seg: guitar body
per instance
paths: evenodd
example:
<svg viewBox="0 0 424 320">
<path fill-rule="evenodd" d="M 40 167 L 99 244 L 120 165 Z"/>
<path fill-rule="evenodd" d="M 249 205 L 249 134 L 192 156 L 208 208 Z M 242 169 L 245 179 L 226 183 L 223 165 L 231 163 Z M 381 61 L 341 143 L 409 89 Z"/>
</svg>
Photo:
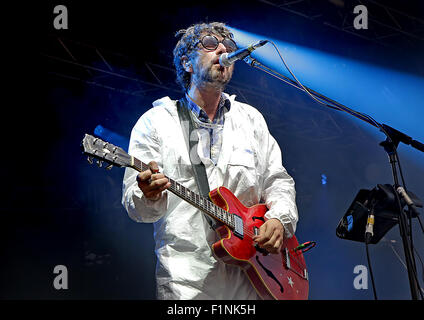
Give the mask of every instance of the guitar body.
<svg viewBox="0 0 424 320">
<path fill-rule="evenodd" d="M 296 250 L 299 245 L 295 236 L 289 239 L 285 239 L 280 254 L 271 254 L 256 246 L 252 239 L 266 219 L 264 215 L 268 209 L 263 203 L 250 207 L 245 207 L 230 190 L 224 187 L 220 187 L 210 192 L 209 196 L 213 203 L 206 198 L 191 191 L 171 178 L 168 178 L 171 184 L 168 190 L 202 211 L 223 223 L 216 230 L 221 239 L 212 245 L 212 249 L 215 255 L 225 263 L 238 266 L 242 268 L 259 295 L 263 299 L 289 300 L 302 299 L 307 299 L 309 287 L 307 272 L 302 250 Z M 130 167 L 140 172 L 150 169 L 148 165 L 133 157 L 120 148 L 86 133 L 82 143 L 83 152 L 89 156 L 88 160 L 91 164 L 93 157 L 103 162 L 122 167 Z"/>
<path fill-rule="evenodd" d="M 255 227 L 258 229 L 264 222 L 266 218 L 264 216 L 267 210 L 266 205 L 262 204 L 255 205 L 251 207 L 245 207 L 230 190 L 224 187 L 220 187 L 211 191 L 209 195 L 213 203 L 230 213 L 238 215 L 242 218 L 244 225 L 244 233 L 243 238 L 236 236 L 230 228 L 225 225 L 220 226 L 216 231 L 222 239 L 213 244 L 212 249 L 215 255 L 225 263 L 238 266 L 242 268 L 248 277 L 260 297 L 267 300 L 271 299 L 282 300 L 303 300 L 308 298 L 308 291 L 309 287 L 305 261 L 301 250 L 293 251 L 299 245 L 295 236 L 289 239 L 285 239 L 280 253 L 276 254 L 268 254 L 262 250 L 257 250 L 251 237 L 255 232 Z"/>
</svg>

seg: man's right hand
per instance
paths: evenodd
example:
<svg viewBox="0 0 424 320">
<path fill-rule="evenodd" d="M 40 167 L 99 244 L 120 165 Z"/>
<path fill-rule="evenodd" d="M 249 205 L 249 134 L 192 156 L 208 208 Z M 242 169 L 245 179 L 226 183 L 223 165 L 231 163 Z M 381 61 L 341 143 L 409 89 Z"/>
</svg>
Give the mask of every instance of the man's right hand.
<svg viewBox="0 0 424 320">
<path fill-rule="evenodd" d="M 160 198 L 163 191 L 171 186 L 171 184 L 167 178 L 161 173 L 158 173 L 159 169 L 157 163 L 152 160 L 149 164 L 149 169 L 145 171 L 140 172 L 136 177 L 139 187 L 143 193 L 146 198 L 152 200 L 157 200 Z"/>
</svg>

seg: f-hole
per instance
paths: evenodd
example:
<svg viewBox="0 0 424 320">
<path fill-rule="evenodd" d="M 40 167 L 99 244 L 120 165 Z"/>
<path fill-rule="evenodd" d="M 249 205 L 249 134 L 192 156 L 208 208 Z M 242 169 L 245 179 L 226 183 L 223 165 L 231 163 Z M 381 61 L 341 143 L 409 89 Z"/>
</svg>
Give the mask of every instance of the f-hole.
<svg viewBox="0 0 424 320">
<path fill-rule="evenodd" d="M 259 264 L 264 270 L 268 276 L 274 280 L 280 287 L 280 290 L 282 294 L 284 291 L 284 289 L 282 285 L 270 270 L 265 267 L 260 261 L 258 256 L 256 256 L 256 259 Z"/>
<path fill-rule="evenodd" d="M 261 220 L 264 222 L 265 222 L 264 218 L 262 217 L 253 216 L 252 219 L 254 222 L 256 219 Z"/>
</svg>

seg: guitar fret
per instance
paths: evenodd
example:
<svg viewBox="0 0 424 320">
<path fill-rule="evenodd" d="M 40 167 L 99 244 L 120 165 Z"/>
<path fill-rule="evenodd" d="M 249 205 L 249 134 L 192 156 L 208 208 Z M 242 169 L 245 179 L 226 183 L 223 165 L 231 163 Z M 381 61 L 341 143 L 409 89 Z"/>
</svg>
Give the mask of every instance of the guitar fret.
<svg viewBox="0 0 424 320">
<path fill-rule="evenodd" d="M 134 167 L 142 171 L 146 170 L 145 168 L 145 164 L 138 159 L 134 157 L 132 157 L 134 165 Z"/>
<path fill-rule="evenodd" d="M 200 195 L 194 192 L 172 179 L 168 178 L 171 183 L 170 190 L 171 191 L 199 209 L 223 222 L 230 227 L 233 227 L 234 223 L 232 215 L 223 209 L 213 203 L 207 198 Z"/>
<path fill-rule="evenodd" d="M 149 170 L 149 166 L 135 157 L 130 155 L 122 149 L 105 142 L 100 139 L 86 134 L 83 141 L 84 153 L 89 155 L 89 162 L 91 163 L 93 157 L 103 161 L 104 160 L 112 162 L 121 167 L 129 167 L 139 171 L 144 171 Z M 190 190 L 174 180 L 165 176 L 171 184 L 168 190 L 207 214 L 223 222 L 229 226 L 234 225 L 234 220 L 232 216 L 224 210 L 212 202 L 208 197 L 204 197 Z"/>
<path fill-rule="evenodd" d="M 268 292 L 268 296 L 272 295 L 276 299 L 285 299 L 290 298 L 291 291 L 297 292 L 296 299 L 307 299 L 308 281 L 308 275 L 303 255 L 293 254 L 292 244 L 286 243 L 280 257 L 263 254 L 263 256 L 257 253 L 256 259 L 258 263 L 267 274 L 272 276 L 269 280 L 265 277 L 260 279 L 267 286 Z M 234 235 L 233 240 L 242 239 L 248 246 L 255 244 L 250 240 L 254 233 L 246 224 L 249 221 L 243 221 L 243 218 L 251 220 L 247 217 L 244 217 L 243 213 L 232 213 L 227 211 L 214 203 L 208 196 L 204 197 L 192 191 L 180 184 L 176 181 L 167 177 L 170 183 L 169 192 L 172 192 L 172 197 L 177 196 L 181 199 L 187 202 L 201 212 L 199 214 L 205 213 L 226 224 L 227 227 L 231 228 Z M 138 171 L 145 171 L 149 169 L 148 165 L 130 155 L 122 149 L 93 136 L 86 134 L 83 141 L 84 154 L 88 155 L 89 162 L 92 163 L 94 158 L 100 161 L 105 161 L 120 167 L 132 168 Z M 290 291 L 288 296 L 282 291 L 287 277 L 290 285 L 294 288 Z M 240 247 L 234 241 L 225 246 L 229 248 L 228 253 Z M 300 277 L 295 284 L 290 278 L 288 272 L 293 272 Z M 237 260 L 237 255 L 227 254 L 225 258 Z M 253 285 L 258 289 L 255 284 L 251 275 L 247 274 Z M 259 277 L 261 277 L 260 270 L 254 270 L 252 273 L 253 276 L 255 271 Z M 258 208 L 258 212 L 256 214 L 260 215 L 262 208 Z M 297 243 L 297 238 L 293 236 L 294 243 Z M 277 257 L 279 261 L 272 260 Z M 224 199 L 218 202 L 223 203 Z M 132 183 L 136 183 L 135 178 Z M 262 210 L 266 210 L 265 205 Z M 236 197 L 233 193 L 232 197 Z M 230 191 L 228 195 L 230 198 Z M 279 288 L 275 285 L 278 284 Z"/>
</svg>

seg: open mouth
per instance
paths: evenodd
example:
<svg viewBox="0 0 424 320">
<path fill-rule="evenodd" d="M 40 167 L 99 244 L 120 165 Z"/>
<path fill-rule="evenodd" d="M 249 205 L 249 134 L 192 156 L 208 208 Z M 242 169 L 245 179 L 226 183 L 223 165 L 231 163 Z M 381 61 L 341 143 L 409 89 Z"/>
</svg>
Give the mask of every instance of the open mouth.
<svg viewBox="0 0 424 320">
<path fill-rule="evenodd" d="M 225 69 L 225 67 L 221 66 L 219 62 L 219 59 L 216 59 L 213 63 L 214 67 L 215 65 L 219 66 L 217 67 L 220 71 L 224 71 Z"/>
</svg>

